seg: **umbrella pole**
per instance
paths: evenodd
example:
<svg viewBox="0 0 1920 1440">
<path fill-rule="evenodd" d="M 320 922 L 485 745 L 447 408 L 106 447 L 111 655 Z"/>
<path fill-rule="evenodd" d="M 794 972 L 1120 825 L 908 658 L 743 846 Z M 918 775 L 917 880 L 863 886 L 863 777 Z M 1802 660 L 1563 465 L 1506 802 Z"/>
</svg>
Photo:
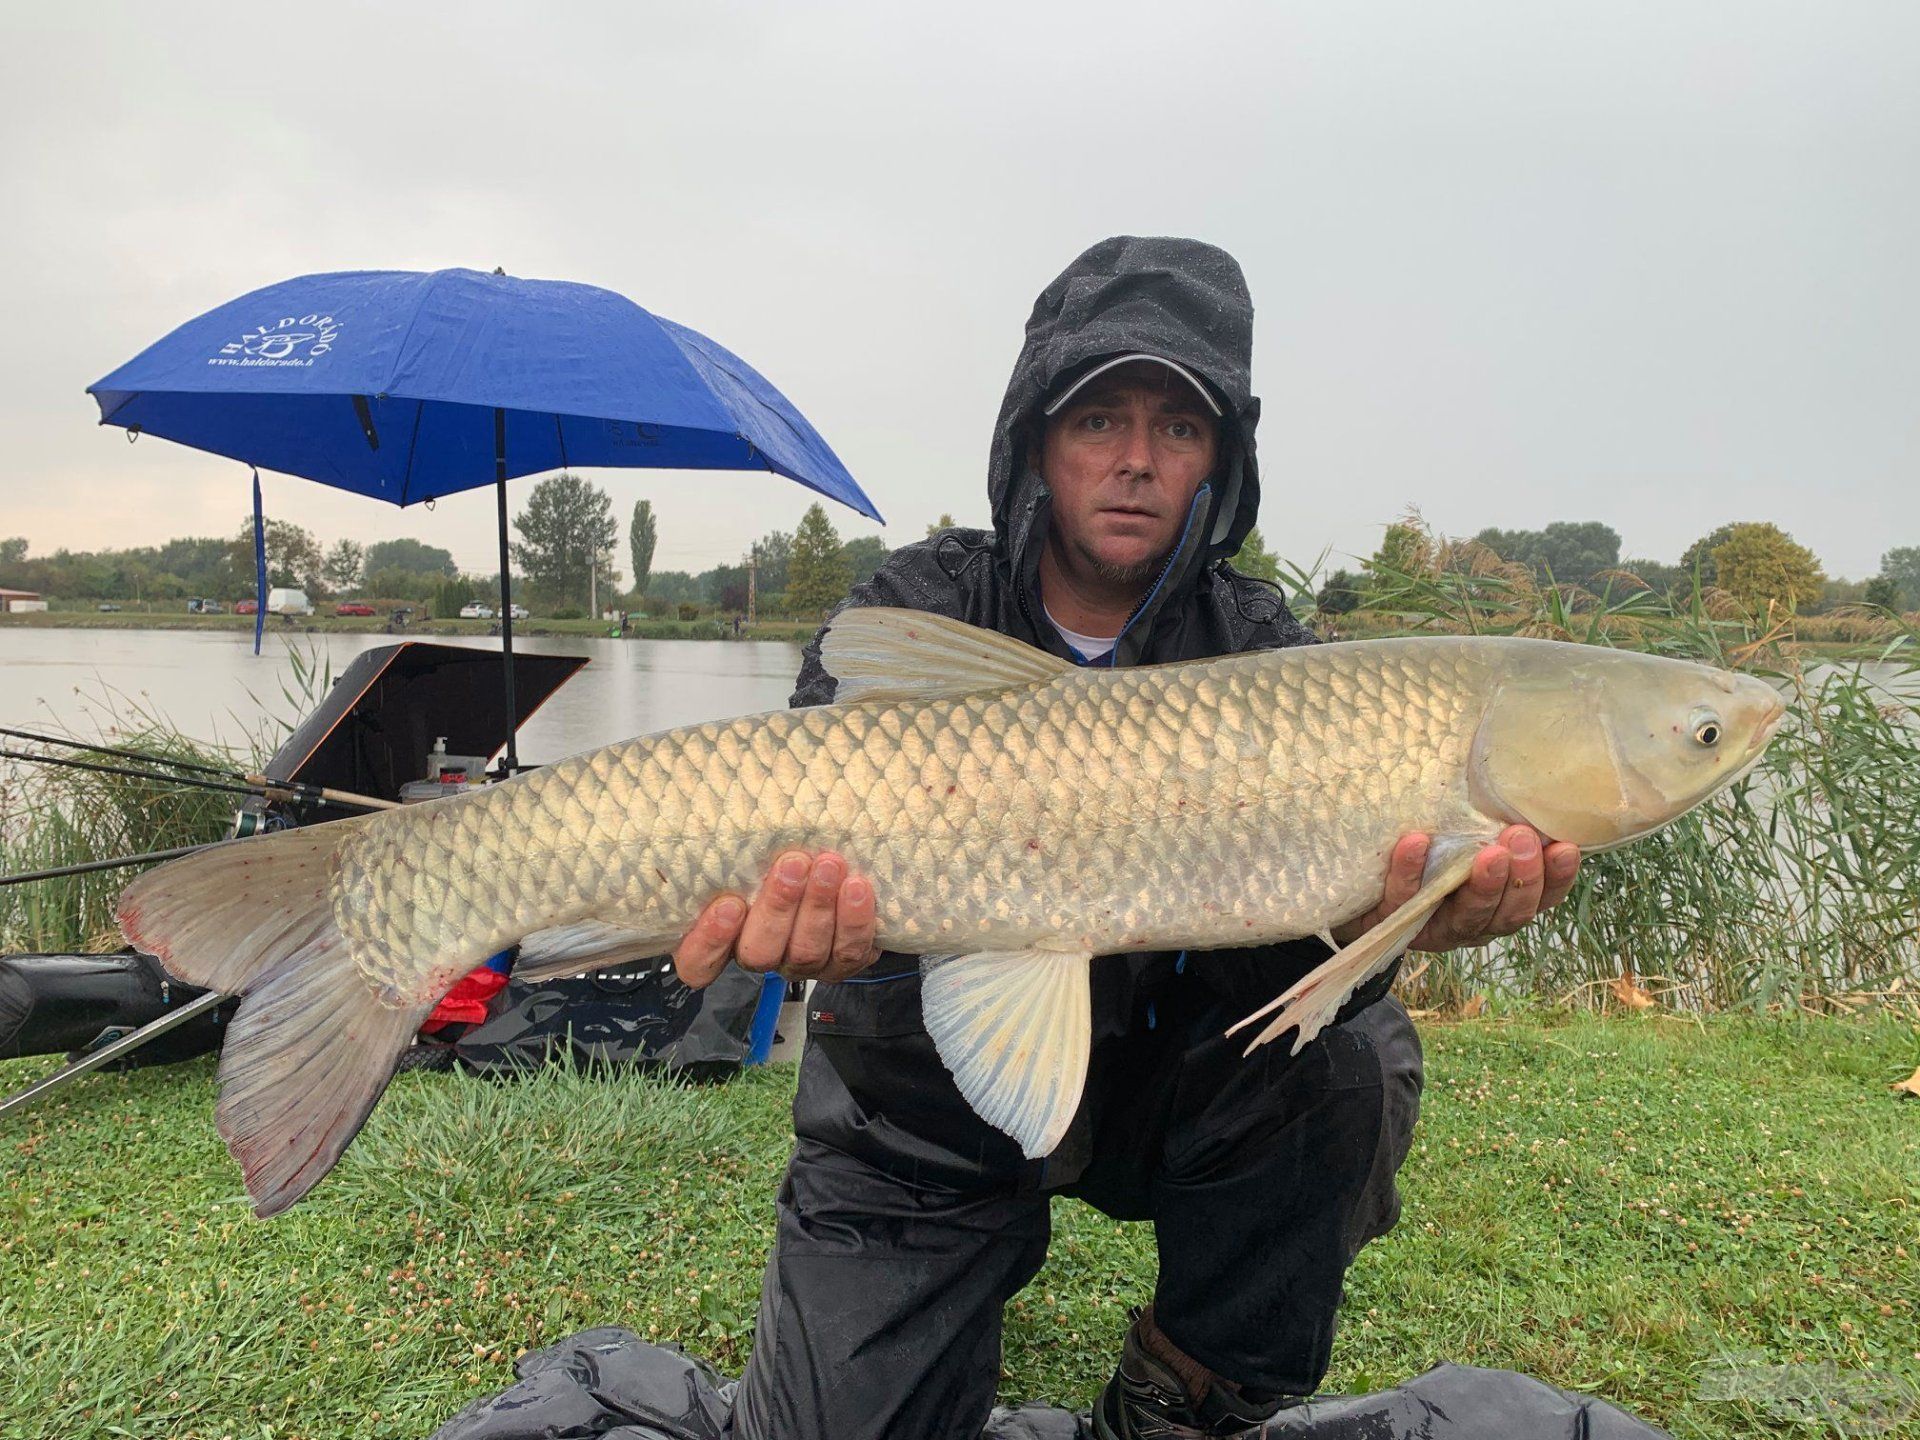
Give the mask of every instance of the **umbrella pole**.
<svg viewBox="0 0 1920 1440">
<path fill-rule="evenodd" d="M 517 726 L 517 710 L 512 642 L 512 617 L 507 489 L 506 412 L 502 407 L 494 410 L 494 422 L 499 559 L 500 611 L 507 735 L 501 766 L 503 775 L 510 778 L 518 769 L 515 733 Z"/>
</svg>

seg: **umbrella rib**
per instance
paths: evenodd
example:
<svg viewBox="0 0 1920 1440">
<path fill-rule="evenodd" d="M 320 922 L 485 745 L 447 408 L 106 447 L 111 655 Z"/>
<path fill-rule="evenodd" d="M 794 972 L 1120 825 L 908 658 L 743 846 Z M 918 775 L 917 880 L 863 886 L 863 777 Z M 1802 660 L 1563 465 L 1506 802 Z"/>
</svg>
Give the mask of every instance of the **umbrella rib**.
<svg viewBox="0 0 1920 1440">
<path fill-rule="evenodd" d="M 561 467 L 562 471 L 570 469 L 567 456 L 562 418 L 559 412 L 555 411 L 553 415 L 556 431 L 556 438 L 560 455 Z"/>
<path fill-rule="evenodd" d="M 425 400 L 416 400 L 416 412 L 410 436 L 407 464 L 403 477 L 399 502 L 403 508 L 408 502 L 408 494 L 410 489 L 411 475 L 417 450 L 418 434 L 424 410 Z"/>
</svg>

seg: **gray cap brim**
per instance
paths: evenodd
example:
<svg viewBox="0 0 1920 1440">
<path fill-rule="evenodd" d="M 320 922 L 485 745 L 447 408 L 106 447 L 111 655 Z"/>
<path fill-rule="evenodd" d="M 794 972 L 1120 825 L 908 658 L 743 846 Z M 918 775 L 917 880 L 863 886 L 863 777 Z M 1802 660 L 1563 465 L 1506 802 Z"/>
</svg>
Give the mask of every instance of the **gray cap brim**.
<svg viewBox="0 0 1920 1440">
<path fill-rule="evenodd" d="M 1050 417 L 1066 406 L 1080 390 L 1097 377 L 1119 366 L 1134 362 L 1145 361 L 1162 365 L 1188 382 L 1204 401 L 1213 415 L 1219 418 L 1223 413 L 1222 408 L 1211 392 L 1189 369 L 1174 361 L 1161 356 L 1141 352 L 1117 356 L 1094 367 L 1081 376 L 1064 392 L 1045 406 L 1042 415 Z"/>
</svg>

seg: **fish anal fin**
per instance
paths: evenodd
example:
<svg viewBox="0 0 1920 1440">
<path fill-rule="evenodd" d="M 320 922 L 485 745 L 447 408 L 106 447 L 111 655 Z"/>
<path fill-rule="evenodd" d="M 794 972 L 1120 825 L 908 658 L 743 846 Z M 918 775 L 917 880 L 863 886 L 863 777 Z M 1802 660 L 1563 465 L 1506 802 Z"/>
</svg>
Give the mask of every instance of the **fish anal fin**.
<svg viewBox="0 0 1920 1440">
<path fill-rule="evenodd" d="M 641 931 L 598 920 L 586 920 L 531 933 L 522 939 L 512 974 L 517 981 L 544 980 L 596 970 L 669 953 L 681 937 Z"/>
<path fill-rule="evenodd" d="M 1091 1042 L 1090 953 L 1032 949 L 923 959 L 922 1007 L 927 1031 L 968 1104 L 989 1123 L 1013 1137 L 1029 1159 L 1046 1155 L 1058 1145 L 1078 1108 L 1084 1087 Z"/>
<path fill-rule="evenodd" d="M 1017 640 L 938 615 L 895 607 L 850 607 L 831 619 L 821 645 L 821 663 L 836 681 L 835 703 L 878 700 L 934 699 L 1045 682 L 1076 668 L 1069 662 Z"/>
<path fill-rule="evenodd" d="M 1298 1054 L 1333 1018 L 1350 994 L 1399 956 L 1443 901 L 1469 878 L 1479 842 L 1436 840 L 1420 889 L 1400 907 L 1300 979 L 1278 997 L 1227 1029 L 1229 1036 L 1278 1010 L 1279 1014 L 1246 1046 L 1248 1054 L 1292 1028 L 1298 1031 L 1290 1053 Z"/>
</svg>

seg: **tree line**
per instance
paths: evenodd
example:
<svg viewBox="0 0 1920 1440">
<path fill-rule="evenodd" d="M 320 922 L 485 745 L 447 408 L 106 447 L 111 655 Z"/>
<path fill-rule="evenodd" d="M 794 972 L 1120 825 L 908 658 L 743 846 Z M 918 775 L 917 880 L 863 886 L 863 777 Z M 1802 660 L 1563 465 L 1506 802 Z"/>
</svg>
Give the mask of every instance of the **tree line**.
<svg viewBox="0 0 1920 1440">
<path fill-rule="evenodd" d="M 794 531 L 770 530 L 735 560 L 700 572 L 653 569 L 659 526 L 651 501 L 637 501 L 628 520 L 624 557 L 610 496 L 582 477 L 564 473 L 539 481 L 514 519 L 515 593 L 550 613 L 586 613 L 593 603 L 659 615 L 745 612 L 750 576 L 759 613 L 815 618 L 876 570 L 890 550 L 879 536 L 842 540 L 822 505 L 811 505 Z M 1537 530 L 1488 528 L 1449 549 L 1450 563 L 1496 563 L 1520 567 L 1544 584 L 1573 585 L 1594 594 L 1642 589 L 1685 595 L 1693 586 L 1724 591 L 1757 611 L 1773 605 L 1810 615 L 1851 605 L 1920 610 L 1920 544 L 1887 549 L 1876 574 L 1863 580 L 1830 579 L 1816 555 L 1768 522 L 1729 522 L 1698 538 L 1673 561 L 1623 556 L 1621 535 L 1605 523 L 1557 521 Z M 33 556 L 24 537 L 0 538 L 0 586 L 65 598 L 125 601 L 244 597 L 254 590 L 253 526 L 248 516 L 226 537 L 179 537 L 154 546 Z M 498 574 L 463 574 L 447 549 L 407 537 L 364 544 L 348 538 L 324 548 L 306 527 L 269 519 L 265 534 L 269 585 L 302 587 L 316 600 L 355 596 L 420 603 L 449 616 L 468 601 L 498 593 Z M 1283 585 L 1299 609 L 1339 615 L 1385 598 L 1381 576 L 1408 573 L 1432 542 L 1415 516 L 1387 526 L 1378 549 L 1355 570 L 1337 569 L 1316 584 L 1271 553 L 1255 528 L 1233 561 L 1240 570 Z M 944 514 L 928 534 L 955 523 Z"/>
</svg>

